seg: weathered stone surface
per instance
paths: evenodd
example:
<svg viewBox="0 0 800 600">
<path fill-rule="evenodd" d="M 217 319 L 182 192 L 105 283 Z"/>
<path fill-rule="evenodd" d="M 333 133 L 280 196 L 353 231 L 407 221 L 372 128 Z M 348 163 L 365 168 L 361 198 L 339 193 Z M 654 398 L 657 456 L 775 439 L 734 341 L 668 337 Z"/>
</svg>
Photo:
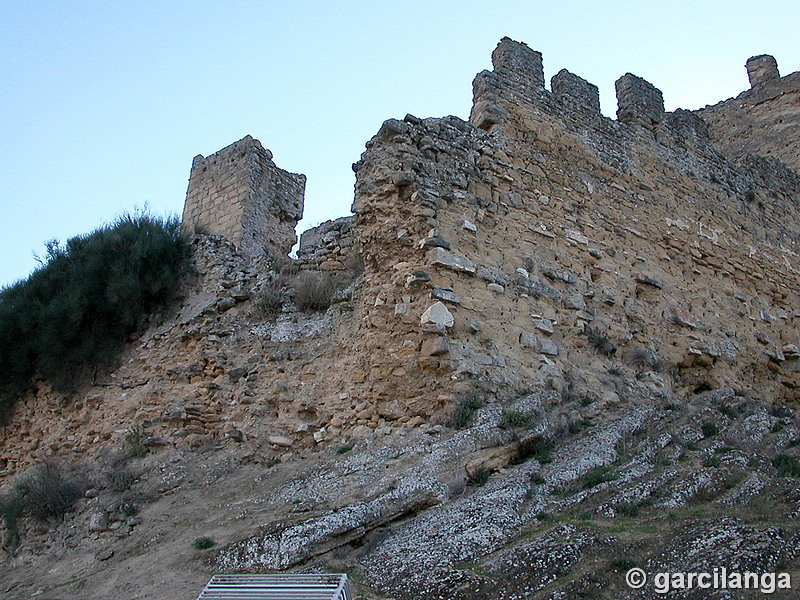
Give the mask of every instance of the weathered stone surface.
<svg viewBox="0 0 800 600">
<path fill-rule="evenodd" d="M 101 510 L 93 513 L 90 517 L 88 525 L 89 532 L 101 532 L 108 531 L 110 526 L 110 516 L 108 512 Z"/>
<path fill-rule="evenodd" d="M 293 443 L 292 439 L 285 436 L 277 435 L 270 435 L 267 439 L 268 443 L 281 447 L 292 447 Z"/>
<path fill-rule="evenodd" d="M 776 80 L 780 78 L 777 62 L 773 56 L 769 55 L 760 55 L 749 58 L 746 62 L 746 68 L 751 87 L 755 87 L 762 84 Z"/>
<path fill-rule="evenodd" d="M 431 298 L 457 305 L 460 304 L 459 296 L 453 292 L 452 288 L 436 288 L 431 291 Z"/>
<path fill-rule="evenodd" d="M 500 294 L 504 293 L 505 289 L 502 285 L 495 283 L 489 283 L 486 288 L 493 292 Z"/>
<path fill-rule="evenodd" d="M 260 256 L 266 248 L 275 253 L 287 255 L 296 240 L 295 226 L 302 216 L 305 176 L 291 173 L 278 168 L 272 161 L 272 153 L 249 135 L 241 140 L 207 157 L 198 154 L 193 161 L 182 221 L 184 230 L 191 234 L 195 228 L 202 228 L 213 234 L 225 236 L 245 253 L 251 256 Z"/>
<path fill-rule="evenodd" d="M 249 259 L 223 238 L 199 235 L 191 245 L 194 270 L 171 311 L 132 338 L 120 362 L 67 404 L 41 380 L 18 402 L 1 439 L 0 476 L 6 481 L 54 452 L 71 462 L 123 450 L 133 427 L 149 440 L 169 440 L 130 464 L 148 469 L 134 489 L 158 505 L 143 510 L 149 525 L 132 532 L 114 507 L 116 535 L 91 534 L 90 541 L 113 537 L 120 557 L 136 555 L 137 567 L 157 572 L 164 559 L 186 550 L 186 536 L 168 536 L 140 551 L 161 528 L 149 516 L 170 514 L 167 522 L 194 522 L 188 511 L 214 505 L 208 525 L 247 558 L 278 565 L 350 560 L 352 542 L 368 538 L 356 557 L 376 597 L 610 597 L 619 589 L 579 588 L 605 569 L 595 558 L 650 547 L 640 564 L 661 560 L 662 543 L 633 536 L 624 548 L 589 524 L 565 523 L 553 534 L 536 515 L 588 512 L 611 520 L 627 505 L 672 533 L 678 525 L 660 521 L 666 509 L 712 499 L 714 510 L 742 506 L 766 484 L 774 497 L 791 497 L 791 478 L 778 478 L 771 463 L 798 435 L 796 418 L 759 402 L 762 397 L 791 408 L 800 397 L 798 354 L 798 176 L 774 159 L 715 152 L 720 137 L 695 114 L 678 111 L 631 126 L 570 105 L 591 87 L 563 74 L 564 91 L 549 92 L 540 85 L 533 56 L 523 46 L 503 43 L 510 55 L 476 78 L 473 121 L 453 117 L 387 122 L 357 163 L 355 217 L 311 232 L 301 258 L 291 261 Z M 763 82 L 735 101 L 750 124 L 739 139 L 783 160 L 798 148 L 792 131 L 796 76 Z M 345 270 L 344 260 L 361 256 L 363 266 L 341 274 L 349 298 L 325 312 L 284 310 L 276 316 L 259 312 L 259 294 L 280 278 L 294 282 L 293 270 Z M 21 577 L 51 547 L 42 576 L 49 586 L 92 553 L 65 522 L 26 544 L 5 574 L 24 591 L 36 577 Z M 541 455 L 496 469 L 485 486 L 463 491 L 471 454 L 512 444 L 512 432 L 497 426 L 503 412 L 530 420 L 528 431 L 555 445 L 549 462 Z M 430 264 L 417 241 L 441 235 L 475 263 L 475 277 Z M 797 540 L 787 506 L 777 505 L 782 533 L 722 527 L 747 538 L 767 556 Z M 430 290 L 449 286 L 463 303 L 441 322 L 416 322 L 431 303 Z M 464 431 L 443 425 L 456 406 L 475 397 L 485 402 Z M 575 573 L 530 569 L 569 550 Z M 593 468 L 612 468 L 617 479 L 586 489 L 581 477 Z M 709 400 L 694 392 L 729 384 L 746 396 Z M 85 498 L 70 518 L 83 530 L 98 502 Z M 63 589 L 64 597 L 108 597 L 88 576 L 86 589 Z M 656 349 L 668 372 L 635 367 Z M 534 327 L 530 314 L 559 324 L 551 339 Z M 643 272 L 652 273 L 669 293 L 658 293 L 635 280 Z M 456 565 L 477 564 L 499 578 L 453 567 L 453 553 L 466 550 Z M 440 494 L 416 495 L 423 470 Z M 696 329 L 671 319 L 672 310 L 688 308 Z M 702 437 L 701 423 L 716 423 L 720 436 Z M 393 496 L 404 473 L 413 473 L 413 482 Z M 223 296 L 237 302 L 224 313 L 215 308 Z M 722 114 L 718 119 L 730 133 L 740 125 Z M 175 420 L 164 417 L 169 406 L 185 408 Z M 686 539 L 710 539 L 695 525 Z M 264 526 L 263 546 L 247 545 Z M 579 551 L 599 544 L 585 563 Z M 248 432 L 242 441 L 227 435 L 235 430 Z M 754 114 L 767 119 L 756 134 Z M 141 597 L 160 598 L 152 586 Z M 747 485 L 728 478 L 742 472 Z M 414 181 L 396 175 L 414 170 Z M 197 582 L 196 572 L 178 578 Z"/>
<path fill-rule="evenodd" d="M 444 239 L 440 237 L 427 237 L 420 242 L 420 247 L 441 248 L 448 250 L 451 248 L 450 243 Z"/>
<path fill-rule="evenodd" d="M 442 248 L 434 248 L 427 252 L 427 260 L 432 264 L 450 269 L 456 271 L 474 274 L 476 270 L 475 264 L 467 258 L 445 250 Z"/>
<path fill-rule="evenodd" d="M 443 336 L 437 336 L 435 337 L 429 337 L 423 341 L 421 352 L 422 356 L 440 356 L 449 353 L 450 349 L 449 343 L 447 338 Z"/>
<path fill-rule="evenodd" d="M 662 92 L 645 80 L 628 72 L 615 83 L 618 105 L 617 116 L 620 122 L 640 125 L 650 129 L 662 121 L 664 113 L 664 105 Z"/>
<path fill-rule="evenodd" d="M 421 325 L 431 324 L 435 326 L 452 327 L 454 324 L 454 317 L 447 308 L 441 301 L 438 301 L 431 306 L 421 315 Z"/>
</svg>

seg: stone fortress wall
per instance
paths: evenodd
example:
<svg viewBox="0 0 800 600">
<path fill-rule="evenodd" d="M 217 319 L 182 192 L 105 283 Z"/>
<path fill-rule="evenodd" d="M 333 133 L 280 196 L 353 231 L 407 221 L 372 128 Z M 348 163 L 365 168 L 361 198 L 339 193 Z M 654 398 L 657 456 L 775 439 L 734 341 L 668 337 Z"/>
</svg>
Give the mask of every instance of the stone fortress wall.
<svg viewBox="0 0 800 600">
<path fill-rule="evenodd" d="M 250 136 L 193 164 L 183 221 L 188 229 L 199 223 L 230 241 L 209 237 L 196 248 L 199 288 L 187 294 L 176 318 L 132 345 L 117 372 L 64 412 L 63 399 L 45 389 L 20 403 L 1 446 L 8 473 L 51 452 L 81 452 L 124 437 L 130 426 L 141 427 L 153 443 L 187 450 L 220 443 L 240 444 L 248 456 L 288 454 L 310 447 L 428 427 L 444 419 L 461 393 L 477 391 L 499 399 L 539 386 L 567 387 L 574 384 L 596 400 L 575 417 L 591 420 L 627 392 L 614 370 L 634 370 L 653 392 L 641 402 L 728 385 L 743 393 L 783 403 L 800 400 L 800 176 L 797 172 L 798 139 L 770 135 L 771 127 L 796 128 L 800 116 L 791 101 L 800 89 L 797 73 L 782 78 L 755 76 L 754 87 L 737 98 L 699 111 L 664 112 L 661 92 L 640 77 L 627 73 L 617 82 L 618 120 L 601 116 L 596 86 L 563 69 L 545 86 L 541 54 L 505 37 L 493 53 L 494 69 L 475 76 L 471 119 L 407 117 L 385 121 L 356 164 L 355 215 L 323 224 L 303 234 L 299 256 L 304 268 L 339 270 L 357 252 L 363 259 L 364 273 L 351 300 L 334 306 L 325 316 L 285 314 L 272 324 L 257 324 L 253 306 L 261 275 L 250 259 L 267 252 L 286 254 L 294 241 L 294 225 L 301 216 L 304 177 L 277 169 L 269 152 Z M 728 142 L 728 130 L 742 133 L 733 149 Z"/>
<path fill-rule="evenodd" d="M 620 352 L 649 351 L 674 367 L 681 386 L 690 391 L 734 384 L 749 392 L 796 399 L 798 394 L 798 264 L 800 176 L 779 162 L 748 155 L 735 164 L 715 149 L 703 119 L 688 110 L 665 114 L 660 90 L 630 73 L 618 80 L 618 121 L 601 116 L 595 86 L 564 70 L 557 74 L 546 91 L 540 54 L 506 37 L 493 53 L 494 71 L 479 73 L 474 82 L 474 104 L 469 124 L 455 118 L 387 120 L 357 166 L 355 235 L 361 241 L 369 278 L 384 273 L 374 299 L 366 298 L 367 321 L 389 329 L 382 352 L 373 347 L 371 356 L 402 356 L 398 336 L 420 350 L 418 356 L 406 359 L 403 370 L 423 369 L 442 375 L 438 387 L 453 390 L 451 382 L 485 380 L 519 386 L 562 374 L 585 360 L 586 327 L 605 332 Z M 383 336 L 378 332 L 364 339 L 377 346 Z"/>
</svg>

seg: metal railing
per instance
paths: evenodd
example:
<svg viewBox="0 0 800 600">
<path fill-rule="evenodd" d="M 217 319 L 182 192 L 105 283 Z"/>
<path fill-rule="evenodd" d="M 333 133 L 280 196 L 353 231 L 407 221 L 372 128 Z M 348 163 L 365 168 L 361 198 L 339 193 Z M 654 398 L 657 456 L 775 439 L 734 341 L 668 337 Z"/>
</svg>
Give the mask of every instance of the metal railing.
<svg viewBox="0 0 800 600">
<path fill-rule="evenodd" d="M 346 574 L 234 574 L 232 575 L 214 575 L 196 600 L 352 600 L 352 595 Z"/>
</svg>

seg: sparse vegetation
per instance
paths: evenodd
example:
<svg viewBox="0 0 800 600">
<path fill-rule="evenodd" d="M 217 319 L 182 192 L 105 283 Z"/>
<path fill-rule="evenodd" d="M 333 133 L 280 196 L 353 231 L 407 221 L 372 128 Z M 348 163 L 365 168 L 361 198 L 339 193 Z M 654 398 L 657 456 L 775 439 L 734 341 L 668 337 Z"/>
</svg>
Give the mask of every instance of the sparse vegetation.
<svg viewBox="0 0 800 600">
<path fill-rule="evenodd" d="M 532 413 L 515 410 L 503 410 L 501 416 L 498 426 L 503 429 L 526 427 L 530 425 L 534 417 Z"/>
<path fill-rule="evenodd" d="M 590 346 L 598 353 L 611 357 L 616 353 L 617 347 L 605 333 L 597 329 L 586 327 L 584 332 L 586 335 Z"/>
<path fill-rule="evenodd" d="M 107 475 L 109 486 L 111 489 L 117 492 L 123 492 L 129 490 L 138 480 L 139 476 L 129 469 L 120 465 L 116 465 Z"/>
<path fill-rule="evenodd" d="M 553 447 L 553 442 L 540 435 L 533 435 L 518 442 L 518 452 L 514 462 L 519 465 L 531 458 L 535 458 L 539 462 L 544 464 L 551 462 L 551 457 L 550 453 Z"/>
<path fill-rule="evenodd" d="M 212 538 L 203 536 L 196 538 L 193 543 L 193 547 L 198 550 L 203 550 L 211 548 L 215 546 L 216 542 Z"/>
<path fill-rule="evenodd" d="M 701 426 L 701 431 L 705 439 L 706 438 L 713 437 L 719 433 L 719 427 L 715 424 L 711 422 L 703 422 Z"/>
<path fill-rule="evenodd" d="M 625 352 L 624 359 L 625 363 L 634 368 L 639 369 L 649 369 L 655 371 L 660 371 L 663 367 L 663 362 L 659 356 L 654 352 L 645 348 L 631 348 Z"/>
<path fill-rule="evenodd" d="M 344 454 L 352 450 L 353 449 L 353 445 L 345 445 L 339 447 L 336 452 L 340 455 Z"/>
<path fill-rule="evenodd" d="M 637 566 L 638 564 L 636 561 L 626 557 L 616 557 L 611 560 L 610 565 L 611 570 L 620 572 L 627 571 Z"/>
<path fill-rule="evenodd" d="M 282 276 L 295 276 L 300 270 L 300 266 L 299 262 L 286 255 L 279 255 L 272 258 L 273 267 L 278 274 Z"/>
<path fill-rule="evenodd" d="M 597 466 L 586 473 L 579 479 L 583 489 L 588 489 L 604 483 L 616 480 L 618 477 L 612 466 Z"/>
<path fill-rule="evenodd" d="M 85 235 L 72 238 L 63 246 L 55 240 L 49 242 L 43 264 L 26 279 L 0 291 L 0 374 L 0 419 L 8 414 L 17 398 L 29 385 L 34 375 L 46 379 L 59 391 L 71 392 L 96 369 L 109 366 L 129 336 L 141 323 L 144 317 L 165 304 L 176 288 L 188 248 L 177 219 L 163 219 L 145 214 L 121 216 L 116 222 Z"/>
<path fill-rule="evenodd" d="M 125 439 L 127 451 L 134 457 L 140 458 L 146 456 L 150 450 L 145 444 L 147 437 L 143 432 L 136 428 L 130 428 Z"/>
<path fill-rule="evenodd" d="M 640 510 L 638 506 L 633 504 L 628 503 L 624 503 L 617 506 L 616 508 L 617 514 L 628 517 L 638 517 Z"/>
<path fill-rule="evenodd" d="M 463 429 L 468 425 L 475 411 L 482 407 L 483 403 L 480 398 L 479 393 L 472 391 L 460 395 L 456 400 L 456 404 L 450 418 L 446 423 L 447 426 L 456 429 Z"/>
<path fill-rule="evenodd" d="M 303 271 L 292 280 L 291 285 L 294 292 L 294 302 L 299 310 L 325 310 L 331 306 L 334 296 L 340 285 L 340 279 L 335 275 L 328 272 L 319 272 Z"/>
<path fill-rule="evenodd" d="M 491 471 L 484 467 L 479 467 L 472 472 L 468 474 L 467 478 L 469 485 L 475 486 L 477 487 L 485 485 L 488 481 Z"/>
<path fill-rule="evenodd" d="M 59 464 L 53 461 L 46 461 L 23 475 L 18 481 L 13 492 L 0 501 L 0 512 L 4 520 L 8 534 L 16 535 L 18 517 L 26 514 L 40 521 L 46 521 L 52 518 L 59 518 L 69 511 L 85 490 L 86 486 L 80 477 L 66 472 Z"/>
<path fill-rule="evenodd" d="M 256 297 L 254 306 L 260 315 L 266 318 L 271 318 L 278 314 L 281 310 L 283 303 L 282 292 L 284 285 L 284 281 L 282 277 L 277 277 L 263 285 Z"/>
</svg>

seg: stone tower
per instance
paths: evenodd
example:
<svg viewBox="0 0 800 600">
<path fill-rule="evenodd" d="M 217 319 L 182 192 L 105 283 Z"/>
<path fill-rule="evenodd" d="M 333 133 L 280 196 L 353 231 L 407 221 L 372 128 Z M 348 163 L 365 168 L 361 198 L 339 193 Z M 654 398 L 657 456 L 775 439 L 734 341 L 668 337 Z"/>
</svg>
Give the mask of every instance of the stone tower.
<svg viewBox="0 0 800 600">
<path fill-rule="evenodd" d="M 295 226 L 302 217 L 306 176 L 288 172 L 277 167 L 272 160 L 272 153 L 249 135 L 207 157 L 198 154 L 193 160 L 183 215 L 183 229 L 190 233 L 201 228 L 212 234 L 225 236 L 245 254 L 254 257 L 265 253 L 287 255 L 296 241 Z"/>
</svg>

